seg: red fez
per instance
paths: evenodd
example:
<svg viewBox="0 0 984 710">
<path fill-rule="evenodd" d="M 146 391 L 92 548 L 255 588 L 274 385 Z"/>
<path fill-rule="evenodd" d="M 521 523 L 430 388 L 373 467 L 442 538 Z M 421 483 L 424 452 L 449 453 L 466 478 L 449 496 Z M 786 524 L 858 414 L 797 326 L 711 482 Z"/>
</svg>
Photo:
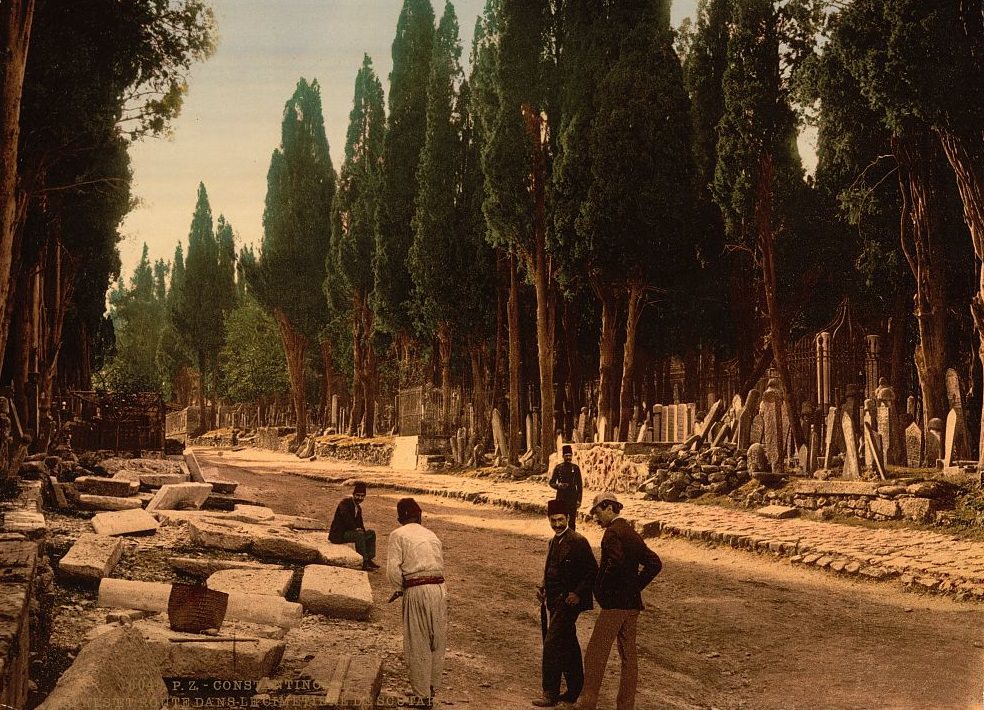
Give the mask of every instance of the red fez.
<svg viewBox="0 0 984 710">
<path fill-rule="evenodd" d="M 566 444 L 562 446 L 562 455 L 572 454 L 572 447 L 568 444 Z"/>
<path fill-rule="evenodd" d="M 550 516 L 558 514 L 568 514 L 568 510 L 567 505 L 562 501 L 553 499 L 548 501 L 547 506 L 547 515 Z"/>
<path fill-rule="evenodd" d="M 365 494 L 367 491 L 367 486 L 365 482 L 359 481 L 354 484 L 353 491 L 355 493 L 361 493 Z"/>
</svg>

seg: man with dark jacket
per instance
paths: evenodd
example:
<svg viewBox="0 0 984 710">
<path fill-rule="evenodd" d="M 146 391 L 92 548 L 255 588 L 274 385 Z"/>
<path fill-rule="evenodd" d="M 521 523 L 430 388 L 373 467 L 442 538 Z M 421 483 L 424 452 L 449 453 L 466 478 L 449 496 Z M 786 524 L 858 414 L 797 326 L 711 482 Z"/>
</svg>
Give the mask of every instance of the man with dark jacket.
<svg viewBox="0 0 984 710">
<path fill-rule="evenodd" d="M 339 502 L 336 508 L 329 532 L 329 541 L 336 544 L 354 543 L 356 551 L 363 557 L 363 569 L 367 571 L 374 571 L 380 568 L 374 561 L 376 553 L 376 538 L 375 531 L 366 529 L 363 520 L 361 505 L 366 496 L 367 490 L 366 484 L 360 481 L 354 484 L 352 496 Z"/>
<path fill-rule="evenodd" d="M 563 461 L 555 465 L 549 483 L 550 487 L 557 491 L 555 498 L 565 504 L 567 513 L 569 517 L 569 525 L 572 531 L 576 529 L 576 523 L 577 513 L 581 503 L 583 491 L 583 485 L 581 472 L 578 466 L 572 462 L 573 454 L 571 445 L 563 445 L 562 450 Z"/>
<path fill-rule="evenodd" d="M 549 544 L 542 583 L 538 588 L 538 597 L 544 610 L 550 615 L 544 631 L 542 666 L 542 698 L 533 701 L 533 705 L 539 707 L 553 707 L 561 701 L 575 703 L 585 682 L 581 651 L 576 632 L 576 622 L 580 613 L 593 607 L 591 595 L 598 564 L 587 540 L 568 525 L 568 506 L 560 500 L 550 500 L 547 507 L 548 519 L 555 534 Z M 562 677 L 566 677 L 566 692 L 561 696 L 560 689 Z"/>
<path fill-rule="evenodd" d="M 637 642 L 636 637 L 639 612 L 644 608 L 640 592 L 661 572 L 662 564 L 657 554 L 649 549 L 641 537 L 626 520 L 620 517 L 622 505 L 612 492 L 602 492 L 595 497 L 590 512 L 605 530 L 601 544 L 602 556 L 594 586 L 594 595 L 601 609 L 584 657 L 585 673 L 585 684 L 577 706 L 578 710 L 595 710 L 604 673 L 613 642 L 617 639 L 621 665 L 620 683 L 617 698 L 617 710 L 634 710 L 638 675 Z"/>
</svg>

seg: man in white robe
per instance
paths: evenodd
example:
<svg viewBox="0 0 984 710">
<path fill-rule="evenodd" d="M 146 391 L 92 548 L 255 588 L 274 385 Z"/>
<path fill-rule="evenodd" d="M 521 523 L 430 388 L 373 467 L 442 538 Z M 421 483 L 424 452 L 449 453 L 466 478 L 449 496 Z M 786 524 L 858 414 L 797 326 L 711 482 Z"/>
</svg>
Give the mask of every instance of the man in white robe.
<svg viewBox="0 0 984 710">
<path fill-rule="evenodd" d="M 424 707 L 432 707 L 434 691 L 441 682 L 446 644 L 447 615 L 447 594 L 444 582 L 444 569 L 442 543 L 433 532 L 421 525 L 422 511 L 413 498 L 404 498 L 397 503 L 397 511 L 400 527 L 389 534 L 386 570 L 389 581 L 403 591 L 402 600 L 404 642 L 404 654 L 411 686 L 416 696 L 415 701 Z"/>
</svg>

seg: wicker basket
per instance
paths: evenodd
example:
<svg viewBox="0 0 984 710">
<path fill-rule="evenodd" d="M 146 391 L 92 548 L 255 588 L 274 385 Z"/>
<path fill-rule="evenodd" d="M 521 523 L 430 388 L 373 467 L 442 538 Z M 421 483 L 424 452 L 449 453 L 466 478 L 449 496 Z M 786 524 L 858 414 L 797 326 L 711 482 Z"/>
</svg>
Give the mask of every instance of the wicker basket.
<svg viewBox="0 0 984 710">
<path fill-rule="evenodd" d="M 194 585 L 173 583 L 168 602 L 168 617 L 171 629 L 176 631 L 196 633 L 208 629 L 219 629 L 223 622 L 227 609 L 229 594 L 210 589 L 203 585 Z"/>
</svg>

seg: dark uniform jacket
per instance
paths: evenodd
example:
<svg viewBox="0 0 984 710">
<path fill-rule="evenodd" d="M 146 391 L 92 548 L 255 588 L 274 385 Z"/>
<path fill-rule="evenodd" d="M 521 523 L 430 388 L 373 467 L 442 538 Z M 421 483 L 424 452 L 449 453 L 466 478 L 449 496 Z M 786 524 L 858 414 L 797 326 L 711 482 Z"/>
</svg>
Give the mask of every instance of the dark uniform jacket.
<svg viewBox="0 0 984 710">
<path fill-rule="evenodd" d="M 357 507 L 353 497 L 347 497 L 338 503 L 329 531 L 329 541 L 335 544 L 344 544 L 343 536 L 345 532 L 365 528 L 360 505 Z"/>
<path fill-rule="evenodd" d="M 557 490 L 556 499 L 580 506 L 583 490 L 581 471 L 577 465 L 563 461 L 554 467 L 549 485 Z M 567 483 L 571 485 L 563 489 L 558 488 L 558 483 Z"/>
<path fill-rule="evenodd" d="M 658 555 L 647 547 L 641 536 L 621 517 L 614 519 L 605 531 L 601 545 L 602 554 L 598 574 L 595 581 L 594 594 L 600 606 L 604 609 L 640 610 L 644 608 L 641 597 L 641 592 L 663 568 Z"/>
<path fill-rule="evenodd" d="M 592 588 L 598 567 L 589 543 L 584 536 L 569 528 L 562 536 L 551 538 L 544 570 L 544 589 L 548 607 L 553 610 L 558 603 L 562 603 L 570 592 L 576 593 L 579 597 L 578 611 L 585 611 L 593 608 L 592 597 Z"/>
</svg>

